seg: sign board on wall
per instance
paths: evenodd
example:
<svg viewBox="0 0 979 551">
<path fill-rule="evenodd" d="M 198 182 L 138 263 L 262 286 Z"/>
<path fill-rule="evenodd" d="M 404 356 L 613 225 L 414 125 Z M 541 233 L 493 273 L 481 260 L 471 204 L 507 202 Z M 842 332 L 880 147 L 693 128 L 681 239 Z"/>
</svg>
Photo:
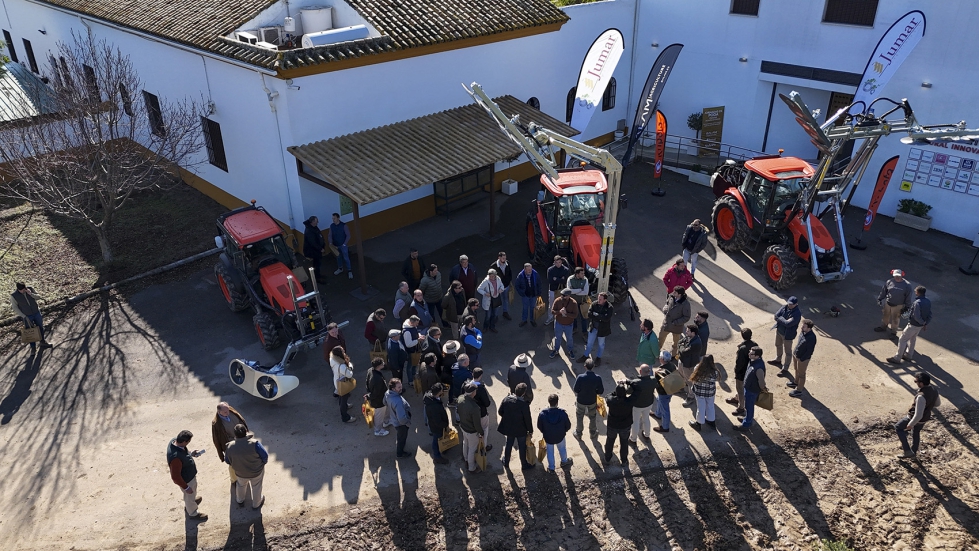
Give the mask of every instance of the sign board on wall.
<svg viewBox="0 0 979 551">
<path fill-rule="evenodd" d="M 913 185 L 925 185 L 953 192 L 979 196 L 979 142 L 934 142 L 927 145 L 913 145 L 909 150 L 902 177 L 901 191 L 910 192 Z"/>
<path fill-rule="evenodd" d="M 703 143 L 699 151 L 700 157 L 711 156 L 715 156 L 719 154 L 719 144 L 721 143 L 723 126 L 724 112 L 724 106 L 705 108 L 702 111 L 702 120 L 701 139 Z"/>
</svg>

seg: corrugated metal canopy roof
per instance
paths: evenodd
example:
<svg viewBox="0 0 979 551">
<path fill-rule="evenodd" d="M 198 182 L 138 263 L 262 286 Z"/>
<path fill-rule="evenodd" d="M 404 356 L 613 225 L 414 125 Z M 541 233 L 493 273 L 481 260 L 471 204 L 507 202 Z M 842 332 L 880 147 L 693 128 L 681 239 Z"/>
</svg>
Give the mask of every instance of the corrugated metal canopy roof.
<svg viewBox="0 0 979 551">
<path fill-rule="evenodd" d="M 328 182 L 361 206 L 464 173 L 500 161 L 517 157 L 522 151 L 501 130 L 495 121 L 479 105 L 471 104 L 457 108 L 389 125 L 299 146 L 288 147 L 288 151 L 307 167 L 320 174 Z M 523 124 L 532 122 L 566 136 L 575 136 L 578 131 L 511 96 L 503 96 L 494 100 L 506 115 L 519 114 Z"/>
<path fill-rule="evenodd" d="M 51 90 L 40 78 L 18 63 L 10 62 L 5 65 L 5 70 L 0 79 L 0 123 L 6 123 L 35 117 L 45 114 L 50 114 L 54 112 Z"/>
</svg>

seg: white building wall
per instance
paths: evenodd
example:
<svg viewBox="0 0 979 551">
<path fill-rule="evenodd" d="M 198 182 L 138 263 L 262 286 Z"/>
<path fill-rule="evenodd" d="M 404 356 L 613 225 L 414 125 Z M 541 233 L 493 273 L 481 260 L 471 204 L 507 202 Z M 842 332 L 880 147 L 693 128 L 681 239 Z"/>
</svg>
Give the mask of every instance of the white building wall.
<svg viewBox="0 0 979 551">
<path fill-rule="evenodd" d="M 647 72 L 661 49 L 674 42 L 685 44 L 659 105 L 670 122 L 670 133 L 692 137 L 694 132 L 686 128 L 686 116 L 705 107 L 725 105 L 723 142 L 761 150 L 773 83 L 778 83 L 778 92 L 798 90 L 811 109 L 819 109 L 825 118 L 830 91 L 854 93 L 853 87 L 759 73 L 762 60 L 860 73 L 884 32 L 905 13 L 920 8 L 928 18 L 925 36 L 881 94 L 897 100 L 907 97 L 920 123 L 929 124 L 967 121 L 972 128 L 979 128 L 979 105 L 972 99 L 979 69 L 967 40 L 979 16 L 979 4 L 966 0 L 926 4 L 905 0 L 880 2 L 874 28 L 820 23 L 825 2 L 761 2 L 758 17 L 731 15 L 729 0 L 694 3 L 665 0 L 645 0 L 641 2 L 633 92 L 639 94 Z M 979 230 L 979 197 L 916 184 L 910 193 L 900 191 L 898 178 L 893 179 L 878 212 L 892 217 L 899 199 L 911 197 L 933 205 L 933 228 L 972 239 Z M 784 148 L 787 155 L 815 158 L 815 151 L 782 102 L 775 98 L 766 152 Z M 899 168 L 903 168 L 908 149 L 896 136 L 884 137 L 854 197 L 854 205 L 866 208 L 881 164 L 893 155 L 903 155 Z M 923 80 L 934 84 L 930 89 L 920 87 Z"/>
</svg>

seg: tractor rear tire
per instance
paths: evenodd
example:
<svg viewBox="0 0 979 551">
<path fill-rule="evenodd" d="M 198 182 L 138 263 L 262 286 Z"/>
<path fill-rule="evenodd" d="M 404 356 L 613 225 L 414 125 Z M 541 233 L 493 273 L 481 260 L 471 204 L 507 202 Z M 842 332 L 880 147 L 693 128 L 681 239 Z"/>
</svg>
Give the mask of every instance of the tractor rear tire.
<svg viewBox="0 0 979 551">
<path fill-rule="evenodd" d="M 784 290 L 795 284 L 802 264 L 796 255 L 793 249 L 787 246 L 775 244 L 769 247 L 764 254 L 762 262 L 768 284 L 776 290 Z"/>
<path fill-rule="evenodd" d="M 260 341 L 265 350 L 272 350 L 276 348 L 280 345 L 280 338 L 274 317 L 268 311 L 264 311 L 257 314 L 253 317 L 253 324 Z"/>
<path fill-rule="evenodd" d="M 549 244 L 544 243 L 542 231 L 535 217 L 532 214 L 527 217 L 527 237 L 528 253 L 531 258 L 531 262 L 537 265 L 549 265 L 554 255 L 550 255 L 551 260 L 549 260 L 547 254 L 552 248 Z"/>
<path fill-rule="evenodd" d="M 625 258 L 617 258 L 613 257 L 610 269 L 609 292 L 611 295 L 611 302 L 616 303 L 623 301 L 626 297 L 629 289 L 628 270 Z"/>
<path fill-rule="evenodd" d="M 718 248 L 730 253 L 736 252 L 745 248 L 749 239 L 749 229 L 747 223 L 746 214 L 737 200 L 729 195 L 724 195 L 718 199 L 714 206 L 712 216 L 713 231 Z"/>
<path fill-rule="evenodd" d="M 245 310 L 250 306 L 250 299 L 245 290 L 239 288 L 223 263 L 220 262 L 215 265 L 214 270 L 215 278 L 230 309 L 234 312 L 239 312 Z"/>
</svg>

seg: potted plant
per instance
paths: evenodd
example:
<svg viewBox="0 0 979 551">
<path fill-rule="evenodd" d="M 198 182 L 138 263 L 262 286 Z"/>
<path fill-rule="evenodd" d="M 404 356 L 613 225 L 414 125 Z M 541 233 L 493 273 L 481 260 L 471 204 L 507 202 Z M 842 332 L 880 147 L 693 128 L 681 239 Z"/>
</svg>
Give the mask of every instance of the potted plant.
<svg viewBox="0 0 979 551">
<path fill-rule="evenodd" d="M 703 116 L 702 112 L 696 112 L 689 115 L 686 121 L 688 128 L 695 131 L 695 138 L 692 142 L 692 146 L 687 148 L 688 154 L 694 155 L 698 155 L 699 151 L 699 135 L 703 125 Z"/>
<path fill-rule="evenodd" d="M 903 199 L 899 201 L 897 211 L 894 219 L 896 223 L 902 225 L 923 231 L 929 229 L 932 218 L 927 214 L 933 207 L 923 202 L 913 199 Z"/>
</svg>

